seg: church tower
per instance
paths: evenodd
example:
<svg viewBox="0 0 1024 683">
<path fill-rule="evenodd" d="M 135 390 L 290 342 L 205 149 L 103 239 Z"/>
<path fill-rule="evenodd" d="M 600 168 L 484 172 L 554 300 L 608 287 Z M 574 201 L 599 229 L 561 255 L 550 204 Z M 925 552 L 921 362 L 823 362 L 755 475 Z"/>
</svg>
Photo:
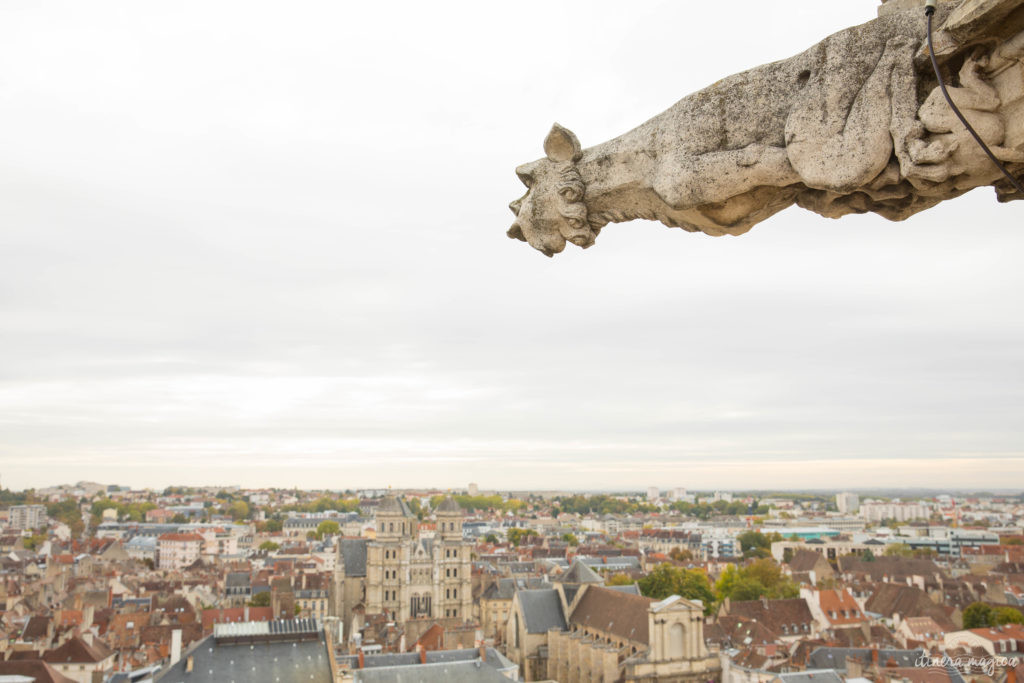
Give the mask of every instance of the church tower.
<svg viewBox="0 0 1024 683">
<path fill-rule="evenodd" d="M 437 525 L 437 541 L 435 545 L 435 567 L 437 572 L 435 583 L 434 618 L 456 618 L 464 621 L 472 619 L 471 560 L 472 544 L 463 540 L 463 528 L 464 514 L 461 508 L 453 498 L 448 496 L 441 502 L 436 511 Z"/>
<path fill-rule="evenodd" d="M 401 618 L 404 599 L 402 587 L 407 563 L 409 543 L 415 532 L 415 517 L 403 499 L 393 496 L 383 499 L 376 511 L 376 539 L 367 545 L 366 568 L 366 613 L 386 613 L 396 619 Z"/>
</svg>

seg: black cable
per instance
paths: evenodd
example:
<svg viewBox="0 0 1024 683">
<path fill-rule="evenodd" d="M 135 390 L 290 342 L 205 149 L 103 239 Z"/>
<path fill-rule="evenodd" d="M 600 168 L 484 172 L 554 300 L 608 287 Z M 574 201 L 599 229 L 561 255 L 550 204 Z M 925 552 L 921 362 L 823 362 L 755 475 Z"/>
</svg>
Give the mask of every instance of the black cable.
<svg viewBox="0 0 1024 683">
<path fill-rule="evenodd" d="M 1021 184 L 1005 167 L 995 156 L 958 109 L 949 94 L 943 81 L 933 47 L 932 34 L 932 17 L 936 8 L 930 3 L 926 7 L 925 11 L 927 18 L 927 38 L 930 57 L 941 91 L 953 112 L 987 155 L 1020 193 L 1024 196 L 1024 188 Z"/>
</svg>

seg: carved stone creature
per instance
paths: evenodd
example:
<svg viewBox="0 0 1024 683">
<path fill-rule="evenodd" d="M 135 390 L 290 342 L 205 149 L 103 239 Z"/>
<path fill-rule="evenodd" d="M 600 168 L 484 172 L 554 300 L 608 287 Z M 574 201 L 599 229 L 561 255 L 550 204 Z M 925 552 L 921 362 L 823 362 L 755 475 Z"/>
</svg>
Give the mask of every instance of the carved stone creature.
<svg viewBox="0 0 1024 683">
<path fill-rule="evenodd" d="M 517 218 L 507 233 L 550 256 L 563 250 L 566 241 L 588 248 L 606 224 L 642 218 L 712 235 L 738 234 L 794 203 L 829 217 L 871 211 L 897 221 L 979 185 L 992 184 L 1000 173 L 959 129 L 933 92 L 919 109 L 915 56 L 924 40 L 924 13 L 917 11 L 890 12 L 866 24 L 836 33 L 800 55 L 731 76 L 678 102 L 672 108 L 613 140 L 584 150 L 573 133 L 555 123 L 543 144 L 546 157 L 515 169 L 529 191 L 510 205 Z M 997 47 L 998 60 L 987 58 L 992 46 L 965 60 L 954 96 L 1002 159 L 1024 162 L 1023 148 L 1002 147 L 1006 137 L 999 94 L 986 81 L 985 69 L 995 60 L 1004 65 L 1019 59 L 1024 41 L 1019 36 Z M 1002 3 L 1024 4 L 1024 0 L 996 0 Z"/>
</svg>

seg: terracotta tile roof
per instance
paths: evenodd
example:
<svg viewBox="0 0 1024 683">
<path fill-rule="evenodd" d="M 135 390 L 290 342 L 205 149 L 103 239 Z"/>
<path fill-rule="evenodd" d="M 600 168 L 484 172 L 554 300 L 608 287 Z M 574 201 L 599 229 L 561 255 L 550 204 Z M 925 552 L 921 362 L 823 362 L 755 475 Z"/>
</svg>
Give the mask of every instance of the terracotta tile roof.
<svg viewBox="0 0 1024 683">
<path fill-rule="evenodd" d="M 158 541 L 179 542 L 203 542 L 204 540 L 201 535 L 192 533 L 166 533 L 158 536 Z"/>
<path fill-rule="evenodd" d="M 740 601 L 730 602 L 727 613 L 728 616 L 739 616 L 759 621 L 777 634 L 792 634 L 795 626 L 798 633 L 809 633 L 814 622 L 813 616 L 804 598 L 794 598 L 792 599 Z"/>
<path fill-rule="evenodd" d="M 1024 641 L 1024 625 L 1018 624 L 1006 624 L 1002 626 L 994 628 L 982 628 L 970 629 L 970 632 L 988 640 L 997 642 L 1003 640 L 1015 640 Z"/>
<path fill-rule="evenodd" d="M 75 636 L 57 648 L 45 652 L 42 657 L 43 661 L 57 664 L 76 663 L 98 663 L 109 657 L 112 653 L 98 641 L 94 640 L 92 645 L 88 644 L 81 637 Z"/>
<path fill-rule="evenodd" d="M 821 554 L 811 550 L 799 549 L 793 556 L 788 564 L 792 572 L 808 572 L 814 569 L 818 562 L 823 559 Z"/>
<path fill-rule="evenodd" d="M 54 669 L 47 663 L 38 659 L 33 660 L 18 660 L 0 661 L 0 676 L 21 676 L 31 678 L 37 683 L 77 683 L 74 679 L 65 676 Z"/>
<path fill-rule="evenodd" d="M 957 628 L 942 607 L 934 603 L 925 592 L 916 587 L 889 583 L 880 583 L 865 603 L 865 611 L 881 614 L 887 618 L 891 618 L 894 614 L 898 614 L 903 618 L 922 616 L 930 616 L 945 631 L 952 631 Z"/>
<path fill-rule="evenodd" d="M 24 640 L 33 640 L 47 636 L 49 626 L 51 621 L 50 617 L 44 616 L 34 616 L 29 619 L 24 628 L 21 637 Z"/>
<path fill-rule="evenodd" d="M 577 604 L 569 619 L 570 625 L 583 629 L 594 629 L 616 635 L 624 640 L 648 645 L 649 641 L 648 614 L 650 605 L 655 601 L 646 597 L 629 594 L 590 584 L 586 588 L 584 594 Z"/>
<path fill-rule="evenodd" d="M 819 592 L 819 604 L 832 626 L 856 624 L 866 620 L 855 600 L 845 589 L 840 590 L 826 589 Z"/>
</svg>

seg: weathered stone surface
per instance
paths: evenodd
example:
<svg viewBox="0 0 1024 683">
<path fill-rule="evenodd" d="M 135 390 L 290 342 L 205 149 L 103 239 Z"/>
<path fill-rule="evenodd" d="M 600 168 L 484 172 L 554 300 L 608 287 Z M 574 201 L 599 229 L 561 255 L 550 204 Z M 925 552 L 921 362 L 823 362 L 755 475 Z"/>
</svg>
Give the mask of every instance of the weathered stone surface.
<svg viewBox="0 0 1024 683">
<path fill-rule="evenodd" d="M 515 169 L 529 191 L 510 205 L 517 218 L 507 233 L 550 256 L 562 250 L 568 241 L 585 248 L 592 244 L 605 224 L 642 218 L 712 235 L 741 234 L 792 203 L 830 218 L 869 211 L 897 221 L 982 185 L 995 185 L 1001 201 L 1020 197 L 955 118 L 938 89 L 927 52 L 923 3 L 908 8 L 901 0 L 890 0 L 876 20 L 836 33 L 798 56 L 736 74 L 681 100 L 670 109 L 611 141 L 584 149 L 572 132 L 556 123 L 544 141 L 545 157 Z M 994 153 L 1019 175 L 1024 165 L 1024 0 L 966 0 L 940 3 L 934 21 L 943 46 L 940 55 L 951 96 Z"/>
</svg>

